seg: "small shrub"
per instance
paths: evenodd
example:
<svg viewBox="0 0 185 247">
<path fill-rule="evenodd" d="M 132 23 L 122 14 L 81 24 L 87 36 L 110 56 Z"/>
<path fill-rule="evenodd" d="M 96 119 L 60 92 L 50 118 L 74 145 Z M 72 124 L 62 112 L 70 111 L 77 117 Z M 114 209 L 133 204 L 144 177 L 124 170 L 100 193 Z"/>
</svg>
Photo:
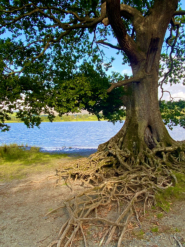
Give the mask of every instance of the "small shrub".
<svg viewBox="0 0 185 247">
<path fill-rule="evenodd" d="M 159 231 L 158 227 L 154 227 L 150 230 L 153 232 L 158 232 Z"/>
<path fill-rule="evenodd" d="M 181 231 L 177 228 L 175 228 L 175 232 L 179 232 Z"/>
<path fill-rule="evenodd" d="M 19 146 L 16 144 L 12 144 L 10 145 L 6 145 L 0 146 L 0 181 L 5 181 L 15 179 L 21 179 L 32 173 L 36 173 L 47 170 L 53 168 L 57 166 L 57 162 L 58 160 L 67 156 L 67 154 L 57 154 L 59 153 L 54 154 L 44 153 L 40 152 L 38 147 L 33 147 L 29 148 L 25 146 Z"/>
<path fill-rule="evenodd" d="M 163 217 L 163 213 L 158 213 L 157 216 L 158 219 L 161 219 Z"/>
</svg>

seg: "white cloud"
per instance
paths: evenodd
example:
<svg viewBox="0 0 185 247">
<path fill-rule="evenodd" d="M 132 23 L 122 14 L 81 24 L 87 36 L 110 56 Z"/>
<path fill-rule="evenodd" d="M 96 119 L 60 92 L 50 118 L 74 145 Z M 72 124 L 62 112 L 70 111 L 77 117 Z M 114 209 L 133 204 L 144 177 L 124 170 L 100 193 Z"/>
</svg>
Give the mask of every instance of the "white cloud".
<svg viewBox="0 0 185 247">
<path fill-rule="evenodd" d="M 121 71 L 121 74 L 125 75 L 123 74 L 132 75 L 132 70 L 130 69 L 125 69 Z"/>
<path fill-rule="evenodd" d="M 185 86 L 184 86 L 181 84 L 176 84 L 172 86 L 171 86 L 167 84 L 168 85 L 164 85 L 163 87 L 165 91 L 169 91 L 170 92 L 172 97 L 173 97 L 175 101 L 177 101 L 181 99 L 181 100 L 185 100 Z M 170 100 L 170 97 L 169 93 L 165 92 L 163 96 L 162 100 Z M 159 87 L 159 99 L 161 96 L 161 91 Z"/>
<path fill-rule="evenodd" d="M 172 93 L 172 97 L 181 99 L 185 99 L 185 92 L 184 92 L 180 91 L 182 92 Z"/>
</svg>

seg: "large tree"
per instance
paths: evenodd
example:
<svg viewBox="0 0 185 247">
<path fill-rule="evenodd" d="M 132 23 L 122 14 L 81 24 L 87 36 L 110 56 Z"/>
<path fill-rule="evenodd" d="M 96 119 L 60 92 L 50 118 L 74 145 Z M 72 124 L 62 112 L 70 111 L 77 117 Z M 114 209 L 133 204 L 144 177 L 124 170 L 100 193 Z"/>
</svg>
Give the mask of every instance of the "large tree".
<svg viewBox="0 0 185 247">
<path fill-rule="evenodd" d="M 105 149 L 110 145 L 116 144 L 122 149 L 126 148 L 133 152 L 133 147 L 138 154 L 147 148 L 152 149 L 161 143 L 165 146 L 178 145 L 175 141 L 171 139 L 165 127 L 160 114 L 158 98 L 159 75 L 160 59 L 166 32 L 169 28 L 169 36 L 166 41 L 171 50 L 161 57 L 168 63 L 169 71 L 164 74 L 165 78 L 160 84 L 161 88 L 168 75 L 171 76 L 171 81 L 175 80 L 172 68 L 178 68 L 179 64 L 174 62 L 172 58 L 182 61 L 182 69 L 178 73 L 178 78 L 184 69 L 183 59 L 183 30 L 179 31 L 184 22 L 184 18 L 179 18 L 184 15 L 184 11 L 178 9 L 178 1 L 124 1 L 124 5 L 117 1 L 87 1 L 82 1 L 10 1 L 1 1 L 1 33 L 5 35 L 1 42 L 1 51 L 2 71 L 1 75 L 3 96 L 1 102 L 13 103 L 19 98 L 21 92 L 27 94 L 26 105 L 33 105 L 34 115 L 46 106 L 54 106 L 61 113 L 83 107 L 97 114 L 101 109 L 94 106 L 95 102 L 82 93 L 91 103 L 79 104 L 79 98 L 72 104 L 60 103 L 59 99 L 63 102 L 61 98 L 66 98 L 60 91 L 70 87 L 70 93 L 76 87 L 74 78 L 80 77 L 77 72 L 80 62 L 84 55 L 92 58 L 90 62 L 97 65 L 95 69 L 103 62 L 101 57 L 97 56 L 103 53 L 98 49 L 100 44 L 114 48 L 123 54 L 125 61 L 129 62 L 133 72 L 133 76 L 124 80 L 113 82 L 107 91 L 109 95 L 116 88 L 123 88 L 121 100 L 126 109 L 126 121 L 120 132 L 106 144 L 100 146 L 99 149 Z M 48 102 L 48 88 L 53 86 L 56 90 L 54 95 L 59 94 L 55 103 Z M 114 46 L 105 40 L 112 33 L 118 41 L 118 45 Z M 96 91 L 105 89 L 105 80 L 99 79 L 99 89 L 96 83 Z M 87 69 L 80 67 L 81 74 L 87 77 L 93 76 Z M 27 111 L 21 111 L 19 117 L 28 117 Z M 93 90 L 93 82 L 87 90 Z M 177 40 L 180 36 L 181 43 L 177 44 Z M 102 71 L 98 74 L 105 79 Z M 37 107 L 35 101 L 36 97 L 39 102 Z M 175 21 L 177 15 L 179 22 Z M 38 95 L 42 91 L 42 97 Z M 90 39 L 94 35 L 93 41 Z M 68 81 L 67 85 L 63 81 Z M 97 97 L 102 95 L 97 93 Z M 34 121 L 30 119 L 26 122 Z"/>
<path fill-rule="evenodd" d="M 104 116 L 115 121 L 124 114 L 122 106 L 126 107 L 126 120 L 121 130 L 107 142 L 100 145 L 94 160 L 98 160 L 101 166 L 112 164 L 115 169 L 121 167 L 131 173 L 142 166 L 154 172 L 156 166 L 172 169 L 185 161 L 185 143 L 176 141 L 171 138 L 163 122 L 160 111 L 160 104 L 164 116 L 167 116 L 167 123 L 170 118 L 165 109 L 183 108 L 183 103 L 168 103 L 168 108 L 165 108 L 165 103 L 158 100 L 158 86 L 164 94 L 163 84 L 167 82 L 174 83 L 183 78 L 184 68 L 184 35 L 185 11 L 181 10 L 179 0 L 127 0 L 123 1 L 117 0 L 109 0 L 103 1 L 69 0 L 13 1 L 1 1 L 0 14 L 1 34 L 5 36 L 1 40 L 0 52 L 2 68 L 1 73 L 1 87 L 5 93 L 1 101 L 11 108 L 15 107 L 14 101 L 21 97 L 21 92 L 24 96 L 26 109 L 19 108 L 18 116 L 30 123 L 39 122 L 34 116 L 44 108 L 52 120 L 53 115 L 50 109 L 54 107 L 60 114 L 84 108 L 100 117 L 99 112 L 103 111 Z M 104 62 L 104 53 L 101 49 L 101 45 L 114 49 L 123 55 L 123 63 L 129 62 L 133 75 L 129 77 L 122 77 L 115 73 L 108 78 L 102 68 L 103 63 L 108 70 L 112 60 Z M 106 40 L 113 36 L 119 44 L 114 45 Z M 146 170 L 143 174 L 138 175 L 143 182 L 141 177 L 146 175 Z M 165 176 L 171 175 L 170 171 L 163 174 Z M 154 175 L 150 174 L 150 178 L 154 182 Z M 2 113 L 2 121 L 7 117 Z M 117 170 L 114 174 L 124 174 Z M 179 123 L 177 118 L 171 122 Z M 180 119 L 182 126 L 185 119 Z M 147 191 L 143 191 L 134 198 Z"/>
</svg>

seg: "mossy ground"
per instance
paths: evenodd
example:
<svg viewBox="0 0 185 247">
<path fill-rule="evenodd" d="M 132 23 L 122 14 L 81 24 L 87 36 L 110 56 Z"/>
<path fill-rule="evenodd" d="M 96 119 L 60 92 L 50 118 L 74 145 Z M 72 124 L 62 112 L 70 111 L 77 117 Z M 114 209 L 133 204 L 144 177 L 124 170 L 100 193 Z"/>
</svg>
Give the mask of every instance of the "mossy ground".
<svg viewBox="0 0 185 247">
<path fill-rule="evenodd" d="M 157 193 L 156 196 L 156 206 L 160 208 L 164 211 L 168 212 L 170 210 L 170 206 L 172 202 L 173 203 L 177 200 L 185 200 L 185 174 L 183 173 L 174 173 L 175 177 L 176 175 L 177 181 L 178 181 L 176 185 L 168 188 L 166 190 L 162 190 Z"/>
</svg>

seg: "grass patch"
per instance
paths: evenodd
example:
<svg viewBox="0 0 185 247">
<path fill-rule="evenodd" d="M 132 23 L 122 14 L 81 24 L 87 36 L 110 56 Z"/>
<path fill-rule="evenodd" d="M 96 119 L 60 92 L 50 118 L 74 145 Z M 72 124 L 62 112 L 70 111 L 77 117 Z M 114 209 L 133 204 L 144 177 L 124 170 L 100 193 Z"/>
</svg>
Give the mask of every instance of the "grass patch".
<svg viewBox="0 0 185 247">
<path fill-rule="evenodd" d="M 38 173 L 51 170 L 56 168 L 59 166 L 58 163 L 61 159 L 67 158 L 67 154 L 52 154 L 39 152 L 39 148 L 35 147 L 31 147 L 29 151 L 25 146 L 19 146 L 16 144 L 12 144 L 10 145 L 6 145 L 0 146 L 0 181 L 6 181 L 14 179 L 21 179 L 26 177 L 29 175 Z"/>
<path fill-rule="evenodd" d="M 134 236 L 138 238 L 136 239 L 143 239 L 144 237 L 145 232 L 141 229 L 138 230 L 138 229 L 134 231 L 133 232 Z"/>
<path fill-rule="evenodd" d="M 181 232 L 181 230 L 179 230 L 176 226 L 175 231 L 176 232 Z"/>
<path fill-rule="evenodd" d="M 158 213 L 157 216 L 158 219 L 164 218 L 162 217 L 164 216 L 163 213 Z"/>
<path fill-rule="evenodd" d="M 185 174 L 181 173 L 174 173 L 175 177 L 176 176 L 178 183 L 174 186 L 168 188 L 163 191 L 158 192 L 156 195 L 156 199 L 157 203 L 156 206 L 160 207 L 163 210 L 167 212 L 171 209 L 170 208 L 171 203 L 175 201 L 176 200 L 184 200 L 185 198 Z"/>
<path fill-rule="evenodd" d="M 159 228 L 157 227 L 153 227 L 152 229 L 151 227 L 151 232 L 155 233 L 159 232 Z"/>
</svg>

